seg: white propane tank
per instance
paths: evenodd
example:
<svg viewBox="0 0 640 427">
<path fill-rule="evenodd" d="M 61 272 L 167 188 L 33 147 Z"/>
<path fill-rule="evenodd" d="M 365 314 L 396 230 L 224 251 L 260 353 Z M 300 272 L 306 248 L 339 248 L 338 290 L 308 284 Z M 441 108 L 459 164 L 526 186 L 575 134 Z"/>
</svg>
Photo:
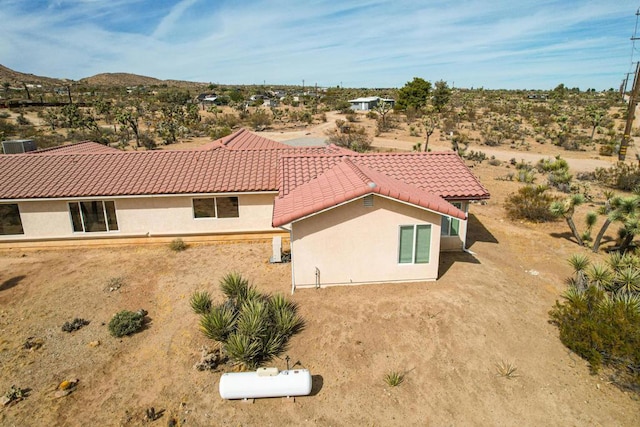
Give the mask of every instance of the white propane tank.
<svg viewBox="0 0 640 427">
<path fill-rule="evenodd" d="M 223 399 L 245 399 L 279 397 L 287 397 L 309 395 L 312 388 L 312 377 L 309 370 L 305 369 L 287 370 L 278 372 L 277 368 L 261 368 L 254 372 L 225 373 L 220 377 L 219 390 L 220 394 Z"/>
</svg>

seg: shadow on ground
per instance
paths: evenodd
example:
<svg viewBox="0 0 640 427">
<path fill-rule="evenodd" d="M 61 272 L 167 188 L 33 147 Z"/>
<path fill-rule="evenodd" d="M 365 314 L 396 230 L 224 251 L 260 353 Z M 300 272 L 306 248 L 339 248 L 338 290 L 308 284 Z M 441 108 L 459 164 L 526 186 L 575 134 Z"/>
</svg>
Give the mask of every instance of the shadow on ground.
<svg viewBox="0 0 640 427">
<path fill-rule="evenodd" d="M 499 243 L 493 234 L 479 221 L 475 215 L 469 214 L 467 226 L 467 236 L 466 247 L 470 249 L 472 245 L 477 242 L 494 243 Z"/>
<path fill-rule="evenodd" d="M 12 288 L 19 284 L 26 276 L 22 275 L 20 276 L 16 276 L 5 281 L 0 284 L 0 291 L 4 291 Z"/>
<path fill-rule="evenodd" d="M 439 269 L 439 277 L 444 276 L 451 266 L 455 263 L 463 263 L 480 264 L 480 262 L 475 256 L 470 253 L 466 252 L 443 252 L 440 254 Z"/>
</svg>

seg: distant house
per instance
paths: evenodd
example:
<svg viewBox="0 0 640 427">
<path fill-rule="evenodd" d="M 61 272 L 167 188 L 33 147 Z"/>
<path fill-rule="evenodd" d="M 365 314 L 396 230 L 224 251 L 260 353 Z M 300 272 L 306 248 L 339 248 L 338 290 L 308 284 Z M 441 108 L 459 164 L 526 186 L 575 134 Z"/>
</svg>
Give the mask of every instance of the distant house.
<svg viewBox="0 0 640 427">
<path fill-rule="evenodd" d="M 365 97 L 353 99 L 348 101 L 351 105 L 351 110 L 362 111 L 367 111 L 371 110 L 375 107 L 382 102 L 390 104 L 391 107 L 393 107 L 395 102 L 393 99 L 388 99 L 379 97 Z"/>
<path fill-rule="evenodd" d="M 467 235 L 467 218 L 470 202 L 488 198 L 489 194 L 456 153 L 382 153 L 360 154 L 334 146 L 293 148 L 242 129 L 237 132 L 193 150 L 124 152 L 91 142 L 80 143 L 22 154 L 0 156 L 0 247 L 47 241 L 114 239 L 146 239 L 150 237 L 229 236 L 288 236 L 291 242 L 293 288 L 345 284 L 436 280 L 441 252 L 464 249 Z"/>
</svg>

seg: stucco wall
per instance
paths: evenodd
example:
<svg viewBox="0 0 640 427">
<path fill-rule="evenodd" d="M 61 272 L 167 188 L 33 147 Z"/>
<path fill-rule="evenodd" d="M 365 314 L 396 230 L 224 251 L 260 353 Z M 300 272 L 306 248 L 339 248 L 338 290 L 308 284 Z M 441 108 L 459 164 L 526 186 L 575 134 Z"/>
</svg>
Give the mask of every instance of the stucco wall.
<svg viewBox="0 0 640 427">
<path fill-rule="evenodd" d="M 293 282 L 296 287 L 314 286 L 316 267 L 320 270 L 320 285 L 402 281 L 436 280 L 438 273 L 438 263 L 440 248 L 440 215 L 380 197 L 374 196 L 374 206 L 370 208 L 364 207 L 362 198 L 344 205 L 294 223 L 292 229 Z M 399 236 L 400 225 L 432 224 L 430 258 L 429 264 L 398 264 Z"/>
<path fill-rule="evenodd" d="M 68 204 L 66 200 L 48 201 L 32 201 L 18 202 L 24 231 L 24 235 L 10 235 L 0 236 L 0 241 L 12 241 L 42 239 L 51 239 L 143 236 L 148 234 L 152 236 L 270 231 L 273 207 L 274 194 L 238 194 L 239 218 L 193 218 L 192 196 L 184 196 L 125 198 L 107 198 L 95 200 L 114 200 L 119 230 L 114 232 L 73 233 Z"/>
</svg>

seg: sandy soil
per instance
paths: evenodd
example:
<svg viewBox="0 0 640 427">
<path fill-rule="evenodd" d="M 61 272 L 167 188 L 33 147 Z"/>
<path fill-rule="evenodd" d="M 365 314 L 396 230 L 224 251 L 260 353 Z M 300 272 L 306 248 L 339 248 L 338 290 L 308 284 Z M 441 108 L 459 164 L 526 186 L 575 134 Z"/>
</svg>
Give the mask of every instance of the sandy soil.
<svg viewBox="0 0 640 427">
<path fill-rule="evenodd" d="M 505 218 L 502 203 L 508 193 L 516 190 L 520 184 L 498 180 L 508 169 L 484 164 L 473 168 L 493 194 L 489 203 L 471 207 L 469 247 L 473 253 L 443 254 L 438 282 L 300 290 L 293 295 L 308 326 L 293 339 L 288 353 L 292 364 L 310 369 L 314 377 L 313 394 L 290 403 L 280 399 L 263 399 L 252 404 L 221 400 L 217 390 L 220 373 L 194 371 L 202 345 L 213 345 L 198 330 L 198 319 L 189 309 L 188 298 L 193 291 L 207 289 L 220 301 L 217 280 L 228 271 L 240 271 L 264 292 L 288 292 L 290 288 L 290 264 L 269 265 L 270 244 L 263 242 L 193 246 L 178 254 L 163 246 L 0 252 L 0 391 L 5 392 L 12 384 L 32 390 L 25 400 L 0 409 L 1 426 L 143 425 L 144 411 L 151 406 L 166 412 L 155 424 L 164 425 L 174 416 L 185 425 L 325 425 L 582 425 L 637 426 L 640 404 L 637 397 L 610 384 L 605 373 L 590 376 L 587 364 L 560 343 L 556 328 L 548 323 L 548 311 L 565 288 L 563 280 L 571 273 L 565 259 L 580 249 L 570 240 L 563 222 L 541 225 L 511 222 Z M 111 338 L 105 325 L 117 310 L 146 308 L 151 320 L 145 331 L 124 339 Z M 62 380 L 80 379 L 77 389 L 67 397 L 54 399 L 54 390 Z M 71 334 L 60 331 L 63 323 L 77 317 L 88 319 L 91 324 Z M 382 379 L 391 370 L 406 372 L 405 383 L 390 389 Z M 496 363 L 517 365 L 516 377 L 509 379 L 497 375 Z M 32 351 L 21 348 L 29 336 L 43 341 L 43 347 Z M 117 291 L 104 290 L 109 278 L 122 277 L 124 285 Z M 286 363 L 280 358 L 272 363 L 284 370 Z"/>
</svg>

